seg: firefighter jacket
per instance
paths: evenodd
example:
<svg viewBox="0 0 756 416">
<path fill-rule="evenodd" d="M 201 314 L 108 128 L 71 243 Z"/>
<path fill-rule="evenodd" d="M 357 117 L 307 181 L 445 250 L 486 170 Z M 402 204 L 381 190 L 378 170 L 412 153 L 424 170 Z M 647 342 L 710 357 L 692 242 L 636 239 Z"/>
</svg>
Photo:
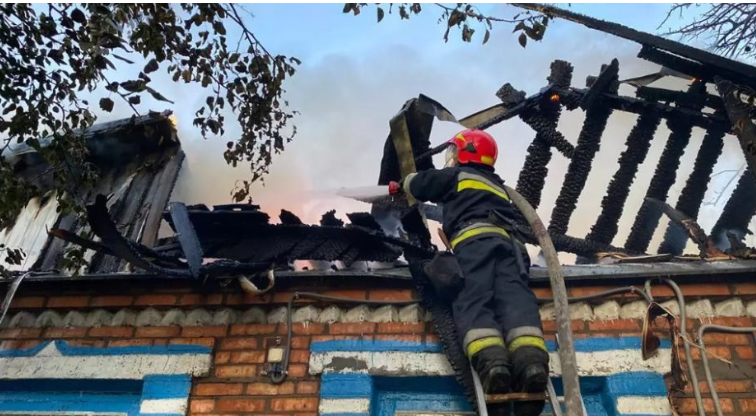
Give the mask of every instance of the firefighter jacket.
<svg viewBox="0 0 756 416">
<path fill-rule="evenodd" d="M 432 169 L 410 174 L 402 180 L 401 186 L 404 192 L 418 200 L 439 203 L 443 205 L 443 232 L 450 237 L 452 248 L 465 240 L 484 235 L 499 234 L 509 238 L 507 231 L 501 227 L 502 221 L 512 223 L 515 218 L 515 210 L 503 186 L 503 180 L 495 174 L 493 168 L 485 165 L 464 165 L 437 170 Z"/>
</svg>

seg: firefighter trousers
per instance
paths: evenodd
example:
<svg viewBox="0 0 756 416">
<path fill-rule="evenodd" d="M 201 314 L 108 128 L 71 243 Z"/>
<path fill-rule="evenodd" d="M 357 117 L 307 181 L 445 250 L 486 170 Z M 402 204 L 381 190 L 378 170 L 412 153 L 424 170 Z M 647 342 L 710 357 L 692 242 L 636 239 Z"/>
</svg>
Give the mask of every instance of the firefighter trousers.
<svg viewBox="0 0 756 416">
<path fill-rule="evenodd" d="M 524 247 L 519 247 L 523 262 L 518 262 L 514 241 L 502 236 L 484 236 L 459 243 L 454 251 L 463 274 L 464 285 L 453 304 L 453 313 L 458 332 L 464 340 L 464 346 L 469 355 L 474 354 L 469 348 L 474 341 L 492 337 L 503 337 L 510 348 L 515 337 L 543 338 L 541 321 L 536 298 L 528 286 L 528 270 L 530 262 Z"/>
</svg>

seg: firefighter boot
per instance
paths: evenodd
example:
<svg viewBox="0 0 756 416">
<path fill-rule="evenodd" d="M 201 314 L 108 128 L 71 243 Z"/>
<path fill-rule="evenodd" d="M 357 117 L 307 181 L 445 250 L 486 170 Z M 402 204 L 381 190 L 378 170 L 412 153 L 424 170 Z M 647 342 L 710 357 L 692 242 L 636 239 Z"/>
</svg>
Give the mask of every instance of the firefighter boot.
<svg viewBox="0 0 756 416">
<path fill-rule="evenodd" d="M 504 345 L 503 339 L 496 337 L 491 337 L 473 341 L 468 347 L 468 355 L 471 356 L 471 363 L 473 367 L 478 374 L 486 394 L 504 394 L 510 392 L 511 382 L 511 366 L 508 352 Z"/>
<path fill-rule="evenodd" d="M 518 337 L 510 343 L 510 351 L 512 355 L 514 387 L 515 391 L 531 393 L 542 393 L 546 390 L 548 381 L 549 356 L 542 338 L 538 337 Z M 545 400 L 514 402 L 514 410 L 515 416 L 537 416 L 542 412 L 545 405 Z"/>
</svg>

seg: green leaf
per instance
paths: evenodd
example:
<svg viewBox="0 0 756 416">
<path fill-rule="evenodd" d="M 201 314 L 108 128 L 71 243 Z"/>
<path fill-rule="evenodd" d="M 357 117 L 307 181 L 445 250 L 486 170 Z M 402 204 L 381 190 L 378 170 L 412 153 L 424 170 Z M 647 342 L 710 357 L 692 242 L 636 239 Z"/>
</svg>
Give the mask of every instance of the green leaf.
<svg viewBox="0 0 756 416">
<path fill-rule="evenodd" d="M 174 102 L 168 99 L 158 92 L 150 87 L 146 87 L 146 90 L 157 100 L 167 102 L 174 104 Z"/>
<path fill-rule="evenodd" d="M 136 95 L 132 96 L 131 95 L 128 99 L 128 102 L 133 105 L 141 104 L 140 103 L 141 101 L 140 96 Z"/>
<path fill-rule="evenodd" d="M 159 64 L 158 63 L 155 59 L 151 59 L 144 68 L 144 72 L 146 73 L 150 73 L 155 71 L 159 68 Z"/>
<path fill-rule="evenodd" d="M 118 55 L 114 53 L 113 55 L 115 58 L 128 63 L 131 64 L 135 63 L 134 62 L 128 59 Z"/>
<path fill-rule="evenodd" d="M 382 8 L 378 7 L 377 10 L 377 21 L 380 22 L 381 22 L 384 17 L 384 11 Z"/>
<path fill-rule="evenodd" d="M 112 111 L 114 106 L 114 102 L 109 98 L 101 98 L 99 102 L 99 104 L 100 108 L 107 112 L 111 112 Z"/>
<path fill-rule="evenodd" d="M 85 15 L 80 9 L 76 8 L 71 13 L 70 17 L 76 22 L 83 25 L 87 24 L 87 20 Z"/>
<path fill-rule="evenodd" d="M 483 41 L 483 44 L 486 44 L 488 41 L 490 37 L 490 31 L 488 30 L 486 30 Z"/>
<path fill-rule="evenodd" d="M 213 23 L 213 27 L 216 33 L 220 34 L 221 35 L 226 35 L 226 30 L 222 22 L 218 21 L 217 21 Z"/>
<path fill-rule="evenodd" d="M 350 3 L 346 3 L 343 8 L 342 12 L 344 13 L 348 13 L 354 8 L 356 4 Z"/>
<path fill-rule="evenodd" d="M 527 41 L 527 36 L 523 33 L 521 33 L 518 39 L 520 45 L 524 48 L 526 47 Z"/>
</svg>

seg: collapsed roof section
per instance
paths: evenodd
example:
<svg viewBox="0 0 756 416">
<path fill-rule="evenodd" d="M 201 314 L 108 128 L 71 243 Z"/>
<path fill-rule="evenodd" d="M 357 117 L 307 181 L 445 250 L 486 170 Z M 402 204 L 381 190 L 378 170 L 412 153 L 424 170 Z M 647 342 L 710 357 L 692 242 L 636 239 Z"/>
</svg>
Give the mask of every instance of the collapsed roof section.
<svg viewBox="0 0 756 416">
<path fill-rule="evenodd" d="M 108 208 L 121 233 L 131 239 L 149 247 L 155 245 L 163 211 L 168 201 L 184 158 L 170 112 L 164 112 L 135 117 L 99 124 L 84 132 L 90 153 L 89 159 L 100 170 L 100 180 L 87 197 L 90 202 L 98 195 L 108 195 Z M 55 195 L 48 194 L 44 197 L 31 199 L 12 227 L 0 231 L 0 244 L 24 250 L 26 256 L 21 264 L 8 266 L 12 270 L 21 270 L 73 272 L 72 270 L 60 270 L 59 263 L 67 247 L 67 243 L 48 234 L 47 230 L 55 228 L 63 229 L 75 235 L 84 230 L 71 215 L 60 215 Z M 21 175 L 37 176 L 39 172 L 45 172 L 45 162 L 33 149 L 20 144 L 4 155 Z M 125 264 L 112 257 L 88 251 L 92 265 L 81 273 L 103 273 L 114 272 L 125 268 Z M 43 186 L 47 179 L 41 178 L 39 183 Z M 42 146 L 52 139 L 42 139 Z"/>
</svg>

